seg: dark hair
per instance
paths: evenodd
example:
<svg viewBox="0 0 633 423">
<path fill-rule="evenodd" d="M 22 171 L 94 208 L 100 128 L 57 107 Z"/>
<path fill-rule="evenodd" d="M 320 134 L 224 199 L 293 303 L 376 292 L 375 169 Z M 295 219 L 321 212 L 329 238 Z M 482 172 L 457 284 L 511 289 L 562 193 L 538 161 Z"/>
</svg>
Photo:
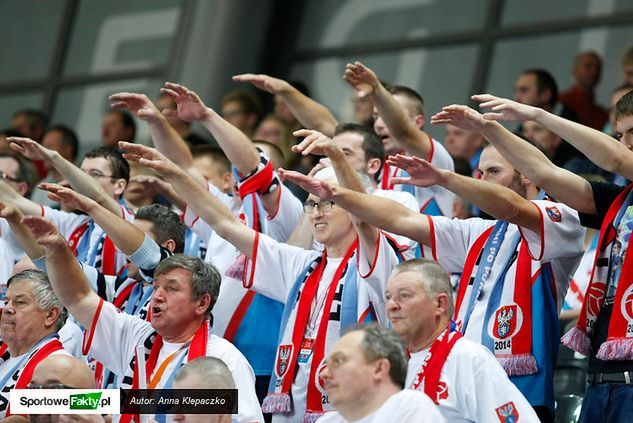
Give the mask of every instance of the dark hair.
<svg viewBox="0 0 633 423">
<path fill-rule="evenodd" d="M 162 260 L 155 270 L 154 274 L 154 278 L 167 271 L 178 268 L 191 272 L 191 278 L 192 296 L 195 301 L 208 292 L 211 296 L 211 300 L 207 311 L 207 315 L 211 316 L 211 312 L 219 294 L 221 277 L 217 269 L 212 265 L 197 257 L 190 256 L 186 256 L 182 254 L 176 254 Z"/>
<path fill-rule="evenodd" d="M 334 135 L 336 136 L 341 134 L 350 132 L 359 134 L 364 138 L 361 146 L 364 152 L 366 162 L 374 158 L 379 159 L 381 168 L 384 161 L 385 152 L 384 151 L 384 145 L 379 137 L 373 129 L 356 123 L 343 123 L 336 126 Z M 378 177 L 378 172 L 374 177 Z"/>
<path fill-rule="evenodd" d="M 6 128 L 1 130 L 0 131 L 0 135 L 4 135 L 6 137 L 23 137 L 26 135 L 22 133 L 21 132 L 11 128 Z"/>
<path fill-rule="evenodd" d="M 132 143 L 134 141 L 136 134 L 136 124 L 131 114 L 123 110 L 117 109 L 111 109 L 106 112 L 112 114 L 117 114 L 121 117 L 121 121 L 124 127 L 132 130 L 132 136 L 130 140 L 124 140 Z"/>
<path fill-rule="evenodd" d="M 401 337 L 392 330 L 380 325 L 376 323 L 372 323 L 357 329 L 364 334 L 361 346 L 364 355 L 368 362 L 372 362 L 382 358 L 388 359 L 390 366 L 389 373 L 393 383 L 403 388 L 405 384 L 407 372 L 407 361 L 406 349 Z"/>
<path fill-rule="evenodd" d="M 184 253 L 185 233 L 186 228 L 179 215 L 162 204 L 152 204 L 140 207 L 137 211 L 135 217 L 138 220 L 146 220 L 152 222 L 152 226 L 151 230 L 156 237 L 156 243 L 162 244 L 170 240 L 175 242 L 175 246 L 174 253 Z"/>
<path fill-rule="evenodd" d="M 415 114 L 424 114 L 424 101 L 421 95 L 411 88 L 405 86 L 397 85 L 387 85 L 386 87 L 389 92 L 393 95 L 399 95 L 404 97 L 408 100 L 409 106 L 408 112 Z"/>
<path fill-rule="evenodd" d="M 624 116 L 629 116 L 633 115 L 633 91 L 629 91 L 628 93 L 621 97 L 619 101 L 615 104 L 615 110 L 616 120 Z"/>
<path fill-rule="evenodd" d="M 130 174 L 130 167 L 128 162 L 123 157 L 121 151 L 113 147 L 102 146 L 94 149 L 87 153 L 83 158 L 99 158 L 101 157 L 107 159 L 111 166 L 113 178 L 119 179 L 123 179 L 127 182 L 129 182 Z"/>
<path fill-rule="evenodd" d="M 522 74 L 527 75 L 532 74 L 536 76 L 537 92 L 540 94 L 544 92 L 545 90 L 549 90 L 551 94 L 548 104 L 550 107 L 554 107 L 558 100 L 558 87 L 556 81 L 552 75 L 547 71 L 543 69 L 538 68 L 534 69 L 530 69 L 522 72 Z"/>
<path fill-rule="evenodd" d="M 22 109 L 15 112 L 12 117 L 14 119 L 19 116 L 25 116 L 28 122 L 29 128 L 32 129 L 39 126 L 45 129 L 48 124 L 48 118 L 45 113 L 39 110 L 31 109 Z"/>
<path fill-rule="evenodd" d="M 53 131 L 58 131 L 61 135 L 61 140 L 63 144 L 72 147 L 72 152 L 71 156 L 73 162 L 75 161 L 77 156 L 79 145 L 79 141 L 77 136 L 75 132 L 69 127 L 65 125 L 61 124 L 55 124 L 46 131 L 47 134 Z"/>
<path fill-rule="evenodd" d="M 253 93 L 249 91 L 241 90 L 235 90 L 237 91 L 232 91 L 227 94 L 222 98 L 221 105 L 223 106 L 231 102 L 235 102 L 239 103 L 243 113 L 248 114 L 254 114 L 259 117 L 261 110 L 261 104 L 259 98 Z"/>
<path fill-rule="evenodd" d="M 263 150 L 258 146 L 264 145 L 270 149 L 271 155 L 272 157 L 267 158 L 272 161 L 273 166 L 277 165 L 278 166 L 282 166 L 284 162 L 285 157 L 283 152 L 281 148 L 277 145 L 269 141 L 259 139 L 255 139 L 251 142 L 254 144 L 258 151 L 263 152 Z"/>
<path fill-rule="evenodd" d="M 4 153 L 0 153 L 0 158 L 10 158 L 15 160 L 18 164 L 18 171 L 15 178 L 18 182 L 25 182 L 28 187 L 27 192 L 25 196 L 28 197 L 29 196 L 33 186 L 36 184 L 38 178 L 37 177 L 35 168 L 32 162 L 22 156 L 16 154 Z"/>
<path fill-rule="evenodd" d="M 231 172 L 231 163 L 222 149 L 211 145 L 198 145 L 191 148 L 191 152 L 194 159 L 196 158 L 208 156 L 216 163 L 220 164 L 223 171 L 227 172 Z"/>
</svg>

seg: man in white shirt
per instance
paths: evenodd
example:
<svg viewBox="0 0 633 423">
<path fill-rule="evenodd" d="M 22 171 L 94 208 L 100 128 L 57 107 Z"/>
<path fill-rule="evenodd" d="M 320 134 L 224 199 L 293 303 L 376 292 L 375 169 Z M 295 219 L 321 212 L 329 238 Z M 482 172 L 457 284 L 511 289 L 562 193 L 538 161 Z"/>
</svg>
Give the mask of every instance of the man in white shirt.
<svg viewBox="0 0 633 423">
<path fill-rule="evenodd" d="M 378 423 L 390 420 L 417 423 L 431 422 L 440 423 L 445 421 L 438 409 L 426 394 L 412 390 L 403 390 L 407 369 L 406 350 L 401 338 L 393 331 L 377 324 L 371 324 L 350 332 L 337 341 L 327 358 L 327 365 L 321 376 L 330 401 L 337 411 L 325 414 L 318 422 L 323 423 L 345 423 L 349 422 Z"/>
<path fill-rule="evenodd" d="M 528 402 L 510 380 L 493 355 L 484 347 L 463 337 L 451 319 L 453 312 L 453 293 L 448 274 L 438 263 L 425 259 L 417 259 L 401 263 L 395 270 L 388 282 L 386 294 L 388 316 L 394 330 L 403 338 L 411 354 L 405 387 L 427 393 L 438 406 L 447 422 L 539 422 L 538 417 Z"/>
<path fill-rule="evenodd" d="M 220 277 L 216 269 L 197 258 L 177 254 L 162 261 L 155 271 L 154 290 L 150 303 L 151 323 L 125 313 L 121 313 L 110 303 L 106 302 L 93 291 L 68 245 L 52 223 L 40 217 L 27 217 L 23 219 L 44 251 L 49 277 L 54 290 L 60 300 L 88 331 L 84 347 L 98 360 L 122 378 L 120 387 L 141 389 L 170 388 L 176 371 L 185 363 L 201 356 L 211 356 L 219 358 L 227 364 L 236 382 L 239 405 L 237 419 L 241 422 L 264 421 L 254 389 L 255 378 L 252 369 L 242 354 L 229 342 L 210 333 L 210 314 L 219 292 Z M 122 415 L 120 421 L 129 423 L 135 416 Z"/>
</svg>

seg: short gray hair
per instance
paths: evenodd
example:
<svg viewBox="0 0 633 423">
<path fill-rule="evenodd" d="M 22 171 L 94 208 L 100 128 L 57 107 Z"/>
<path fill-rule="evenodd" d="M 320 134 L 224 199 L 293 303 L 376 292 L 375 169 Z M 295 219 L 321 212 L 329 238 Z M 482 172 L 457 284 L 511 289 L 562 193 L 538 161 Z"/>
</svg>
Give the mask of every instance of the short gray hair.
<svg viewBox="0 0 633 423">
<path fill-rule="evenodd" d="M 69 313 L 56 296 L 53 290 L 47 275 L 44 271 L 31 269 L 25 270 L 12 276 L 7 282 L 7 286 L 18 283 L 31 282 L 31 292 L 35 300 L 37 306 L 44 311 L 49 311 L 54 308 L 60 309 L 60 313 L 56 321 L 55 330 L 59 331 L 65 324 Z"/>
<path fill-rule="evenodd" d="M 364 355 L 368 362 L 372 362 L 382 358 L 387 359 L 390 364 L 389 374 L 393 382 L 404 389 L 407 372 L 407 363 L 408 361 L 405 346 L 401 337 L 392 330 L 376 323 L 370 323 L 357 329 L 364 334 L 361 346 Z"/>
<path fill-rule="evenodd" d="M 418 273 L 426 292 L 431 298 L 435 298 L 440 294 L 446 294 L 448 298 L 447 314 L 452 318 L 454 311 L 453 290 L 448 273 L 441 265 L 434 261 L 426 259 L 413 259 L 399 264 L 392 273 L 391 277 L 406 272 Z"/>
<path fill-rule="evenodd" d="M 216 268 L 197 257 L 180 254 L 176 254 L 161 261 L 154 273 L 154 278 L 163 273 L 173 269 L 179 268 L 187 270 L 191 273 L 191 283 L 193 300 L 196 300 L 208 292 L 211 296 L 211 301 L 206 313 L 210 315 L 219 294 L 221 280 L 221 276 Z"/>
<path fill-rule="evenodd" d="M 213 357 L 199 357 L 187 363 L 177 371 L 174 377 L 174 381 L 180 381 L 194 374 L 200 383 L 200 386 L 192 387 L 186 387 L 190 389 L 235 389 L 235 384 L 231 373 L 226 364 L 220 359 Z"/>
</svg>

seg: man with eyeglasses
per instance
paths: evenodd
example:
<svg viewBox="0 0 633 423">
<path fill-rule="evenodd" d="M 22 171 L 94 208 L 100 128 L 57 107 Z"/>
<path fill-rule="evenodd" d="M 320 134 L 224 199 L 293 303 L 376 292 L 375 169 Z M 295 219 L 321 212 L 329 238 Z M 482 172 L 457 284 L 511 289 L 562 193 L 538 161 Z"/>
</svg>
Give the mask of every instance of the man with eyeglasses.
<svg viewBox="0 0 633 423">
<path fill-rule="evenodd" d="M 391 270 L 397 263 L 396 254 L 380 231 L 365 223 L 351 218 L 349 214 L 335 204 L 325 203 L 318 204 L 321 199 L 316 194 L 309 197 L 306 209 L 311 211 L 312 230 L 315 240 L 325 245 L 324 253 L 306 250 L 281 243 L 244 225 L 220 202 L 177 166 L 154 149 L 136 144 L 120 143 L 127 156 L 153 169 L 163 176 L 182 194 L 190 207 L 222 237 L 231 243 L 249 258 L 247 274 L 254 276 L 250 288 L 285 304 L 277 355 L 268 395 L 263 404 L 263 411 L 274 413 L 273 422 L 302 422 L 304 418 L 313 419 L 331 408 L 327 394 L 318 380 L 325 363 L 325 357 L 344 329 L 360 322 L 375 320 L 384 321 L 384 284 Z M 337 183 L 333 170 L 329 168 L 321 171 L 318 177 Z M 326 198 L 327 193 L 321 193 L 320 197 Z"/>
<path fill-rule="evenodd" d="M 86 154 L 80 168 L 64 158 L 61 154 L 27 138 L 8 137 L 12 148 L 31 160 L 41 160 L 57 170 L 66 180 L 74 190 L 96 201 L 111 212 L 129 221 L 133 221 L 133 214 L 127 207 L 122 197 L 129 180 L 129 165 L 117 149 L 105 147 L 100 147 Z M 21 210 L 23 214 L 43 216 L 56 224 L 62 234 L 69 242 L 78 259 L 96 268 L 104 274 L 116 276 L 124 270 L 126 263 L 125 255 L 117 249 L 101 228 L 89 216 L 61 211 L 42 206 L 20 195 L 0 182 L 0 194 L 4 200 L 13 204 Z"/>
<path fill-rule="evenodd" d="M 3 342 L 2 349 L 7 349 L 11 357 L 0 365 L 0 418 L 10 415 L 9 398 L 9 392 L 13 389 L 24 389 L 31 381 L 31 377 L 36 366 L 48 356 L 60 354 L 70 355 L 64 349 L 57 333 L 66 322 L 67 312 L 55 295 L 45 272 L 37 270 L 28 270 L 17 274 L 9 280 L 5 306 L 0 321 L 0 333 Z"/>
</svg>

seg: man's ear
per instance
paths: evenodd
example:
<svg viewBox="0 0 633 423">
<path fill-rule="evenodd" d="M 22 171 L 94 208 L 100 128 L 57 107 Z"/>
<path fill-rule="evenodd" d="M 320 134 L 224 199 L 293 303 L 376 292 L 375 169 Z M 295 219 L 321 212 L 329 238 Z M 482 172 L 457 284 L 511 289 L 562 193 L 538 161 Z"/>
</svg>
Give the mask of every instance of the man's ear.
<svg viewBox="0 0 633 423">
<path fill-rule="evenodd" d="M 124 178 L 120 178 L 114 181 L 114 193 L 117 197 L 122 195 L 124 193 L 127 186 L 127 182 Z"/>
</svg>

